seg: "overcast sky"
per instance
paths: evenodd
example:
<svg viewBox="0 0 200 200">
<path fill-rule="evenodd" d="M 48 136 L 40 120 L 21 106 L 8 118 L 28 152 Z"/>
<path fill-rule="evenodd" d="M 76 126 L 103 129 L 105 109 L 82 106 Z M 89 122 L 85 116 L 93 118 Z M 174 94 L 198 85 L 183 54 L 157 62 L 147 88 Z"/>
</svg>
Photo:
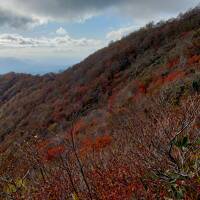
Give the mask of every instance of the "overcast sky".
<svg viewBox="0 0 200 200">
<path fill-rule="evenodd" d="M 133 31 L 151 21 L 155 21 L 164 20 L 172 17 L 176 17 L 178 14 L 196 6 L 200 0 L 170 0 L 166 1 L 160 0 L 0 0 L 0 73 L 4 73 L 9 71 L 24 72 L 34 72 L 39 73 L 53 71 L 60 69 L 79 61 L 98 49 L 104 47 L 112 40 L 116 40 Z M 13 62 L 8 62 L 11 58 Z M 26 66 L 20 66 L 26 63 Z"/>
</svg>

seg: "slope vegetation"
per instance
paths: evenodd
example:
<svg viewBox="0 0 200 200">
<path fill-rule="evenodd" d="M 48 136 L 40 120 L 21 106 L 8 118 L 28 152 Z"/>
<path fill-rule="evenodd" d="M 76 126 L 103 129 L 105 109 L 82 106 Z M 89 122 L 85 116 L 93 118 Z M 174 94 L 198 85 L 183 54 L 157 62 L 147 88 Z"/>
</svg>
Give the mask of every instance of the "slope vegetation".
<svg viewBox="0 0 200 200">
<path fill-rule="evenodd" d="M 174 19 L 156 24 L 151 23 L 126 37 L 93 54 L 80 63 L 59 74 L 47 74 L 43 76 L 35 76 L 11 73 L 0 76 L 0 199 L 53 199 L 57 200 L 68 199 L 100 199 L 104 200 L 153 199 L 198 199 L 200 194 L 199 172 L 200 168 L 200 136 L 199 132 L 200 102 L 200 8 L 198 7 Z"/>
</svg>

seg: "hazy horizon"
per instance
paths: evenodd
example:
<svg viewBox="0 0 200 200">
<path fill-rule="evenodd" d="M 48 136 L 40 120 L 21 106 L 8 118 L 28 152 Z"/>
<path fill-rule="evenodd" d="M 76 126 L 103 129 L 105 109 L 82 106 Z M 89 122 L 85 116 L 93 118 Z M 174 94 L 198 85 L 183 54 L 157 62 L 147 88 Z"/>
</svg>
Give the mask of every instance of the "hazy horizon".
<svg viewBox="0 0 200 200">
<path fill-rule="evenodd" d="M 22 73 L 36 75 L 43 75 L 47 73 L 58 73 L 65 70 L 69 67 L 79 62 L 79 61 L 69 61 L 62 60 L 53 62 L 49 61 L 37 61 L 29 59 L 20 59 L 8 57 L 9 58 L 4 57 L 6 58 L 0 58 L 0 75 L 6 74 L 11 72 L 18 73 Z"/>
</svg>

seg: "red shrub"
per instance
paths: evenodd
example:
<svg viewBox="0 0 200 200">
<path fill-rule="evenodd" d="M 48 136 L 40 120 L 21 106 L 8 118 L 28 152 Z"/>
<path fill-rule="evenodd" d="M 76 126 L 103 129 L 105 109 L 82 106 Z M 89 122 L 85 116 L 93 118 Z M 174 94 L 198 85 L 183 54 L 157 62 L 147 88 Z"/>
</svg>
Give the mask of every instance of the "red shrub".
<svg viewBox="0 0 200 200">
<path fill-rule="evenodd" d="M 111 144 L 112 140 L 112 137 L 108 135 L 103 135 L 105 136 L 100 136 L 96 138 L 93 140 L 89 138 L 87 138 L 87 139 L 83 141 L 83 146 L 80 151 L 81 151 L 81 154 L 84 155 L 94 150 L 97 151 L 99 151 Z"/>
<path fill-rule="evenodd" d="M 197 63 L 200 63 L 200 55 L 195 55 L 189 58 L 187 63 L 190 65 Z"/>
<path fill-rule="evenodd" d="M 53 147 L 48 149 L 47 151 L 46 160 L 49 161 L 50 161 L 56 158 L 64 152 L 65 150 L 64 146 L 60 145 L 60 146 Z"/>
<path fill-rule="evenodd" d="M 165 77 L 159 76 L 158 76 L 153 79 L 155 80 L 153 80 L 148 88 L 148 92 L 152 92 L 156 90 L 161 88 L 164 85 L 177 80 L 183 78 L 185 74 L 185 72 L 181 71 L 174 71 L 170 73 Z"/>
<path fill-rule="evenodd" d="M 82 130 L 86 129 L 86 125 L 84 121 L 82 120 L 80 120 L 76 122 L 74 126 L 74 134 L 77 134 Z"/>
<path fill-rule="evenodd" d="M 167 67 L 170 68 L 174 67 L 179 64 L 180 60 L 180 58 L 178 57 L 172 60 L 167 63 Z"/>
<path fill-rule="evenodd" d="M 164 79 L 165 84 L 166 83 L 171 82 L 178 79 L 182 78 L 185 74 L 183 71 L 175 71 L 171 73 Z"/>
<path fill-rule="evenodd" d="M 139 86 L 139 92 L 145 94 L 147 89 L 146 90 L 146 86 L 145 85 L 141 83 Z"/>
<path fill-rule="evenodd" d="M 147 87 L 145 86 L 146 85 L 141 82 L 142 81 L 135 80 L 134 79 L 133 83 L 136 87 L 136 91 L 134 92 L 133 99 L 134 101 L 140 99 L 141 95 L 146 94 L 147 90 Z"/>
<path fill-rule="evenodd" d="M 98 136 L 94 142 L 93 147 L 94 145 L 94 149 L 99 151 L 100 150 L 104 148 L 109 145 L 110 145 L 111 141 L 112 141 L 112 137 L 108 135 L 104 135 L 104 136 L 99 137 Z"/>
<path fill-rule="evenodd" d="M 120 199 L 126 200 L 130 199 L 131 196 L 134 189 L 135 189 L 141 186 L 134 184 L 131 182 L 132 180 L 131 171 L 128 167 L 124 166 L 121 166 L 115 163 L 111 164 L 110 164 L 109 168 L 102 170 L 104 169 L 95 169 L 90 173 L 90 177 L 98 192 L 101 197 L 102 200 L 109 200 L 113 199 L 118 200 L 122 200 Z M 128 178 L 130 181 L 127 181 Z"/>
</svg>

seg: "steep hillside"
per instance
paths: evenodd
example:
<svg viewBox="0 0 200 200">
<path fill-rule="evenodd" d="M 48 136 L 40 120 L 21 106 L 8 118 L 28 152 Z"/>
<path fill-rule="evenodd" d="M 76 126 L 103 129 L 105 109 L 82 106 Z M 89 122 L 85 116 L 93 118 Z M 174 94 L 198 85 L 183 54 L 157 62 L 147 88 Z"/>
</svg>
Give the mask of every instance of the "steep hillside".
<svg viewBox="0 0 200 200">
<path fill-rule="evenodd" d="M 124 199 L 198 199 L 200 194 L 199 171 L 199 120 L 200 64 L 200 9 L 198 7 L 174 19 L 156 24 L 151 23 L 126 37 L 93 54 L 80 63 L 59 74 L 47 74 L 43 76 L 35 76 L 11 73 L 0 76 L 0 167 L 0 191 L 3 199 L 64 199 L 68 198 L 79 199 Z"/>
</svg>

